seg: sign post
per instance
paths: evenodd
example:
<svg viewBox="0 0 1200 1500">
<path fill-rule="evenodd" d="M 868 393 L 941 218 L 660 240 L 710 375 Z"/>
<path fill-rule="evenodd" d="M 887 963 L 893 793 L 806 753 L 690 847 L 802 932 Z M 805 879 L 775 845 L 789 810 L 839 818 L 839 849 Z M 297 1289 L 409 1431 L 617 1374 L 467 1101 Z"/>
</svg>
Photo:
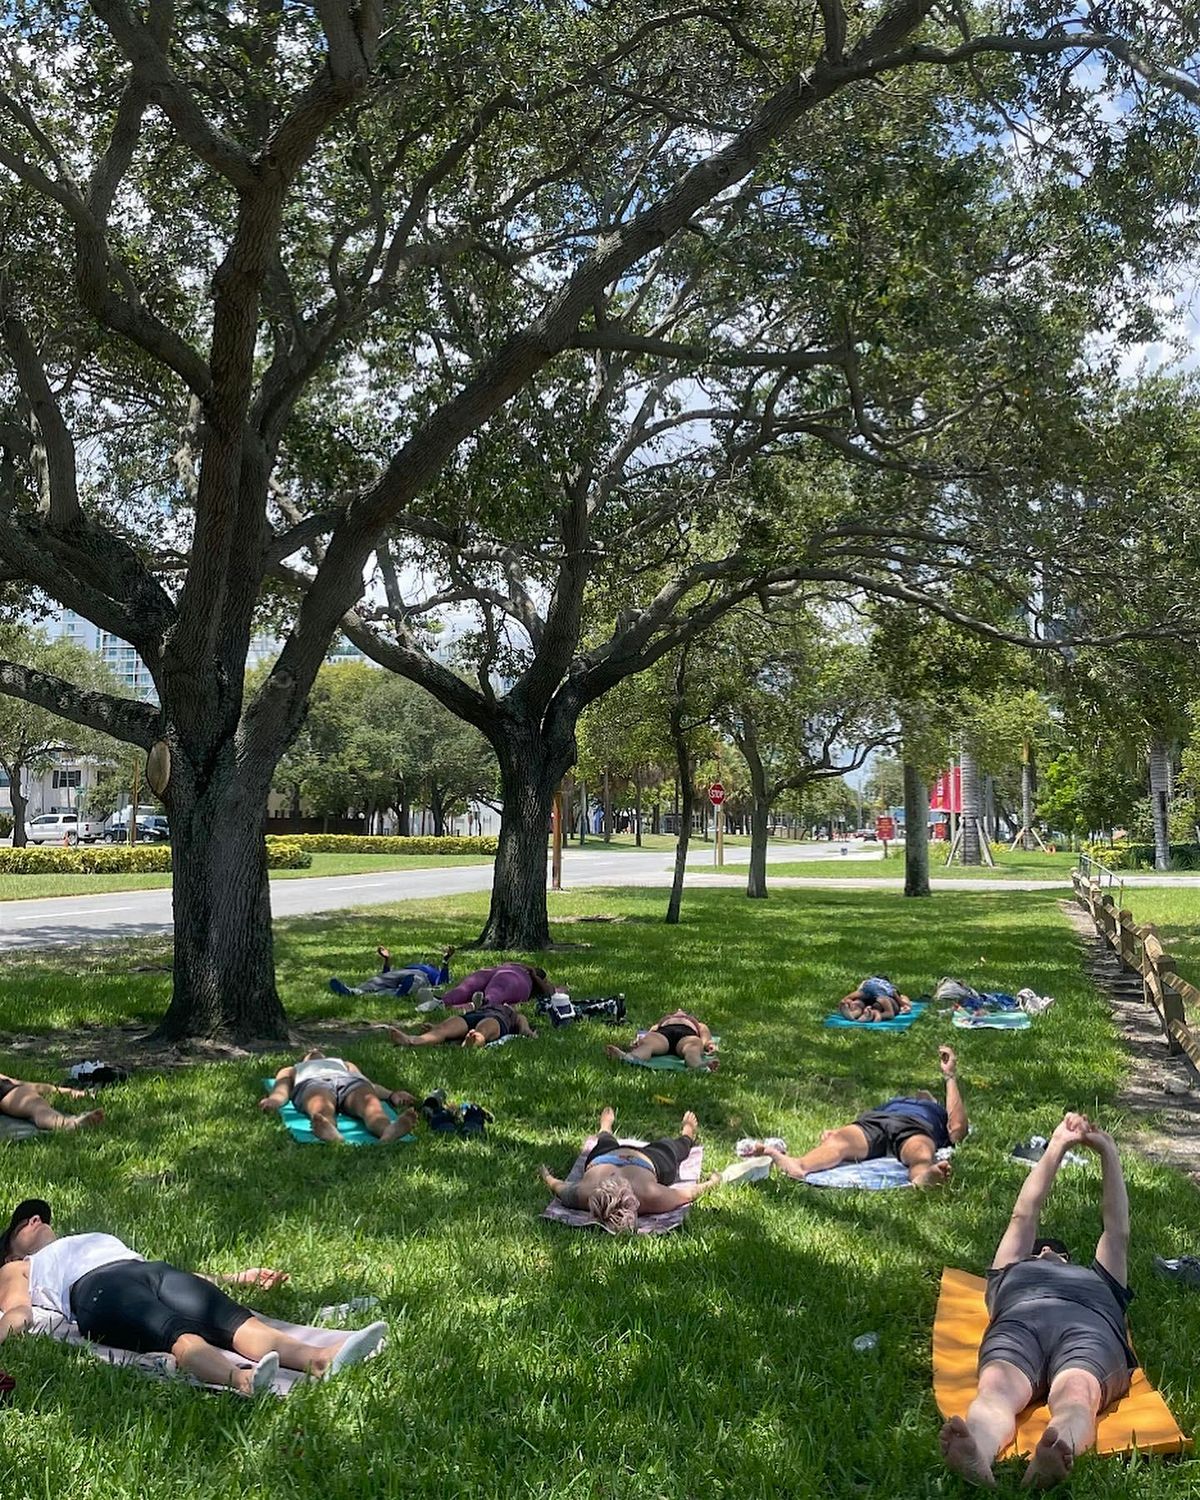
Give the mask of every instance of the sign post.
<svg viewBox="0 0 1200 1500">
<path fill-rule="evenodd" d="M 895 820 L 889 815 L 881 815 L 876 817 L 875 830 L 883 845 L 883 858 L 888 858 L 888 842 L 895 839 Z"/>
<path fill-rule="evenodd" d="M 724 817 L 723 806 L 725 799 L 725 790 L 722 782 L 716 779 L 708 788 L 709 799 L 715 810 L 715 819 L 716 823 L 715 834 L 714 861 L 716 866 L 723 867 L 724 859 Z"/>
</svg>

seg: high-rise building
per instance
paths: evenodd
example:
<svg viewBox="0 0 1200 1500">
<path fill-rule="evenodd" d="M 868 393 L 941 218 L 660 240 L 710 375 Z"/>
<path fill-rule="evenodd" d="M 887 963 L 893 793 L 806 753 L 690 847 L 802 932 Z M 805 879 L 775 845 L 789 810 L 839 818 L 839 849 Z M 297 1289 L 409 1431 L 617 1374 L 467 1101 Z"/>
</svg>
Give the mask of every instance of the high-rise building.
<svg viewBox="0 0 1200 1500">
<path fill-rule="evenodd" d="M 156 691 L 150 673 L 132 646 L 70 610 L 61 609 L 41 623 L 50 639 L 67 639 L 100 656 L 110 669 L 135 696 L 150 701 L 156 700 Z"/>
</svg>

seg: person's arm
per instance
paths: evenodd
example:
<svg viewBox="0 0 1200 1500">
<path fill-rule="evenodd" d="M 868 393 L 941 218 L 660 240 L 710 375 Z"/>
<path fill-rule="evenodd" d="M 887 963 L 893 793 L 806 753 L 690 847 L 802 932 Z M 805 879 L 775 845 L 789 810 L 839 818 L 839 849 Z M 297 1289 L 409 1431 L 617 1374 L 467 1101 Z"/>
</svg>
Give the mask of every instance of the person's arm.
<svg viewBox="0 0 1200 1500">
<path fill-rule="evenodd" d="M 1128 1195 L 1116 1143 L 1111 1135 L 1101 1130 L 1088 1130 L 1081 1143 L 1095 1150 L 1101 1161 L 1102 1175 L 1102 1232 L 1097 1244 L 1095 1259 L 1121 1286 L 1127 1285 L 1130 1224 Z"/>
<path fill-rule="evenodd" d="M 215 1285 L 254 1286 L 267 1291 L 290 1280 L 290 1273 L 266 1267 L 256 1267 L 230 1273 L 217 1273 L 213 1274 L 197 1273 L 201 1279 Z"/>
<path fill-rule="evenodd" d="M 29 1085 L 40 1097 L 46 1098 L 54 1094 L 77 1098 L 87 1098 L 92 1096 L 86 1091 L 69 1086 L 59 1085 L 51 1083 L 33 1083 Z"/>
<path fill-rule="evenodd" d="M 641 1212 L 648 1214 L 664 1212 L 692 1202 L 704 1194 L 721 1185 L 722 1180 L 719 1173 L 715 1173 L 696 1182 L 680 1183 L 670 1186 L 654 1185 L 644 1190 L 638 1189 L 638 1195 Z"/>
<path fill-rule="evenodd" d="M 28 1261 L 19 1261 L 0 1268 L 0 1304 L 5 1309 L 0 1318 L 0 1345 L 10 1334 L 17 1335 L 25 1333 L 32 1326 L 33 1310 L 30 1304 L 28 1274 Z"/>
<path fill-rule="evenodd" d="M 943 1045 L 939 1049 L 939 1065 L 945 1082 L 946 1104 L 948 1119 L 948 1131 L 952 1145 L 956 1145 L 966 1138 L 969 1128 L 967 1115 L 957 1078 L 957 1060 L 955 1052 L 951 1047 Z"/>
<path fill-rule="evenodd" d="M 274 1085 L 270 1093 L 259 1100 L 259 1109 L 266 1111 L 279 1110 L 289 1100 L 295 1073 L 294 1065 L 277 1071 Z"/>
<path fill-rule="evenodd" d="M 407 1092 L 399 1089 L 389 1090 L 386 1086 L 369 1083 L 376 1097 L 394 1107 L 401 1106 L 410 1106 L 416 1103 L 414 1096 Z"/>
<path fill-rule="evenodd" d="M 1081 1142 L 1088 1127 L 1086 1119 L 1078 1114 L 1068 1114 L 1054 1131 L 1042 1157 L 1032 1168 L 1017 1197 L 1009 1224 L 999 1243 L 992 1265 L 992 1269 L 1000 1269 L 1032 1253 L 1042 1208 L 1054 1182 L 1068 1148 Z"/>
<path fill-rule="evenodd" d="M 515 1031 L 519 1036 L 532 1038 L 537 1036 L 537 1032 L 522 1013 L 518 1011 L 514 1011 L 514 1017 Z"/>
<path fill-rule="evenodd" d="M 539 1167 L 539 1173 L 544 1184 L 558 1200 L 568 1207 L 577 1208 L 586 1206 L 586 1200 L 580 1201 L 577 1183 L 569 1183 L 554 1176 L 544 1164 Z"/>
</svg>

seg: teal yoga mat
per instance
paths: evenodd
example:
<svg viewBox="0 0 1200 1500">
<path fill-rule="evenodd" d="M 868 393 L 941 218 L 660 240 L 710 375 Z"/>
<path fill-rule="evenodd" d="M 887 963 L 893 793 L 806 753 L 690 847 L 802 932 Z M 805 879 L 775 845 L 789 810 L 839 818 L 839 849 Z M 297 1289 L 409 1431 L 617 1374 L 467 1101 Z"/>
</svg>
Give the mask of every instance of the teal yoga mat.
<svg viewBox="0 0 1200 1500">
<path fill-rule="evenodd" d="M 277 1113 L 293 1138 L 300 1143 L 322 1143 L 313 1133 L 311 1121 L 289 1101 Z M 379 1145 L 378 1139 L 356 1118 L 339 1113 L 336 1118 L 338 1128 L 344 1142 L 351 1145 Z M 267 1093 L 274 1087 L 275 1078 L 264 1078 L 262 1082 Z M 395 1110 L 384 1101 L 383 1107 L 393 1121 L 397 1118 Z M 404 1143 L 414 1143 L 417 1137 L 411 1132 L 399 1139 Z"/>
<path fill-rule="evenodd" d="M 688 1071 L 697 1072 L 714 1070 L 711 1064 L 704 1069 L 689 1070 L 683 1059 L 672 1053 L 647 1059 L 641 1059 L 626 1055 L 623 1061 L 636 1066 L 659 1071 Z M 713 1036 L 712 1041 L 715 1046 L 719 1047 L 721 1037 Z M 639 1034 L 638 1041 L 642 1040 Z"/>
<path fill-rule="evenodd" d="M 851 1021 L 836 1013 L 826 1018 L 825 1025 L 829 1027 L 861 1030 L 871 1032 L 894 1031 L 904 1031 L 914 1024 L 926 1008 L 926 1002 L 914 1001 L 910 1011 L 886 1021 L 872 1022 Z"/>
</svg>

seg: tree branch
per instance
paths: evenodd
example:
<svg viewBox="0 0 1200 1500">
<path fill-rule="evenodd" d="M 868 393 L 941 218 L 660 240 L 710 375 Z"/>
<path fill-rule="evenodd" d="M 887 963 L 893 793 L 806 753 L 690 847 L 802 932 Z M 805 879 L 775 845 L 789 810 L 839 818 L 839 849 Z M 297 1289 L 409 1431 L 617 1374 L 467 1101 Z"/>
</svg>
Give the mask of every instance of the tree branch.
<svg viewBox="0 0 1200 1500">
<path fill-rule="evenodd" d="M 62 679 L 7 660 L 0 660 L 0 692 L 28 702 L 70 721 L 109 735 L 117 739 L 149 749 L 159 736 L 160 711 L 150 705 L 80 688 Z"/>
</svg>

